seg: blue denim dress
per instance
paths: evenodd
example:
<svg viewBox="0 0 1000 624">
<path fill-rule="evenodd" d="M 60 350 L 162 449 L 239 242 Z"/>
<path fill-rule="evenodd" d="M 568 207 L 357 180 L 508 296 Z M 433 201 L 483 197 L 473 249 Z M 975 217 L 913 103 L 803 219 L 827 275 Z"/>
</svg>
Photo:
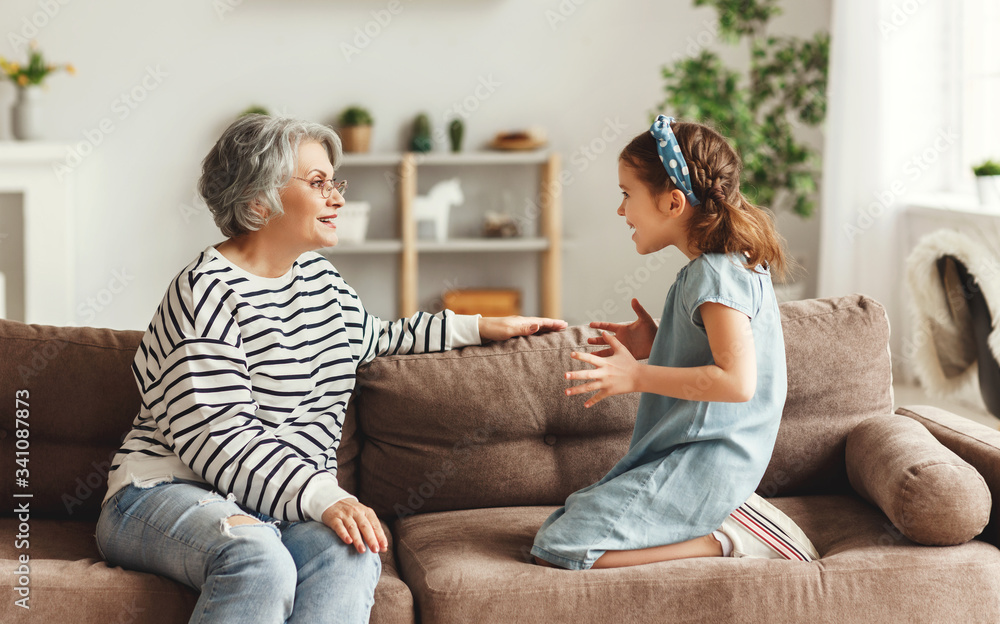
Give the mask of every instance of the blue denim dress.
<svg viewBox="0 0 1000 624">
<path fill-rule="evenodd" d="M 628 453 L 599 481 L 570 495 L 563 506 L 551 514 L 536 534 L 531 554 L 567 569 L 588 569 L 608 550 L 633 550 L 680 542 L 705 535 L 719 528 L 725 519 L 755 491 L 770 460 L 786 395 L 787 385 L 785 351 L 778 307 L 768 271 L 759 265 L 756 272 L 743 267 L 742 256 L 705 253 L 681 268 L 667 296 L 648 364 L 672 367 L 695 367 L 714 363 L 699 307 L 704 302 L 718 302 L 749 316 L 757 367 L 757 387 L 750 402 L 697 402 L 643 392 Z M 701 383 L 710 384 L 713 380 L 707 375 Z"/>
</svg>

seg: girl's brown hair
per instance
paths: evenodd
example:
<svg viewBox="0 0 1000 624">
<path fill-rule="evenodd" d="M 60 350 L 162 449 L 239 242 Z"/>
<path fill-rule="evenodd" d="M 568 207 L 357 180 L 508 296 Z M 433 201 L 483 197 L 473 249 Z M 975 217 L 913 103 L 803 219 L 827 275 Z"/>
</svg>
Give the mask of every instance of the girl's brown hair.
<svg viewBox="0 0 1000 624">
<path fill-rule="evenodd" d="M 782 282 L 787 272 L 787 262 L 782 244 L 783 240 L 776 231 L 770 212 L 752 204 L 741 192 L 739 183 L 742 163 L 737 153 L 719 132 L 703 124 L 674 121 L 671 127 L 687 164 L 694 194 L 702 203 L 694 207 L 687 233 L 690 242 L 700 253 L 748 253 L 743 265 L 752 270 L 760 263 Z M 677 188 L 670 180 L 656 148 L 656 140 L 650 132 L 643 132 L 632 140 L 621 152 L 620 159 L 633 169 L 654 196 Z"/>
</svg>

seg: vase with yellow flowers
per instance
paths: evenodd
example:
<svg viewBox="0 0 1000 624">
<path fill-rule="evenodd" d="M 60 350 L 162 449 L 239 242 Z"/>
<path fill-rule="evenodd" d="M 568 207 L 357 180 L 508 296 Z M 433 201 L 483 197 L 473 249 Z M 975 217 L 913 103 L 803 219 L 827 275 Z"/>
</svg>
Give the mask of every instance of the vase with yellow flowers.
<svg viewBox="0 0 1000 624">
<path fill-rule="evenodd" d="M 75 74 L 75 68 L 70 64 L 57 65 L 46 63 L 36 41 L 31 41 L 28 64 L 23 65 L 0 57 L 0 69 L 5 77 L 15 83 L 17 90 L 17 99 L 13 109 L 13 133 L 15 138 L 21 140 L 37 140 L 42 138 L 41 121 L 38 106 L 45 77 L 55 71 L 63 69 L 71 74 Z"/>
</svg>

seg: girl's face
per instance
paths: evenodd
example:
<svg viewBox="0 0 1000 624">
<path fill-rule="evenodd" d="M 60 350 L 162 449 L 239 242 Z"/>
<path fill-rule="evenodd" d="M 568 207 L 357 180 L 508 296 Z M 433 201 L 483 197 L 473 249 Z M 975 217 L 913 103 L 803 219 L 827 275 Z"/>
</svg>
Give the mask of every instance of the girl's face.
<svg viewBox="0 0 1000 624">
<path fill-rule="evenodd" d="M 687 216 L 688 211 L 684 210 L 686 201 L 681 191 L 675 190 L 654 197 L 636 174 L 634 169 L 623 160 L 619 159 L 618 175 L 619 185 L 622 190 L 623 200 L 617 211 L 618 215 L 625 217 L 627 225 L 634 230 L 632 237 L 638 253 L 645 255 L 684 241 L 682 216 Z"/>
</svg>

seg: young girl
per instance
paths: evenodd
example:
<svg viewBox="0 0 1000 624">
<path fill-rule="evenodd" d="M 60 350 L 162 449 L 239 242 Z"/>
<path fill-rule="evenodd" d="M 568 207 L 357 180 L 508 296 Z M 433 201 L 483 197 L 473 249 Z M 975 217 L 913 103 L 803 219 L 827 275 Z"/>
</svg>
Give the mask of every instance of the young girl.
<svg viewBox="0 0 1000 624">
<path fill-rule="evenodd" d="M 737 154 L 719 133 L 701 124 L 676 122 L 660 114 L 649 131 L 632 139 L 619 157 L 619 179 L 624 198 L 617 211 L 631 228 L 638 253 L 648 254 L 673 245 L 689 258 L 667 295 L 659 326 L 634 298 L 631 304 L 638 317 L 632 324 L 590 323 L 603 334 L 588 341 L 608 347 L 596 353 L 572 353 L 572 357 L 594 367 L 566 373 L 566 379 L 587 381 L 565 391 L 569 396 L 597 391 L 584 403 L 587 408 L 612 395 L 642 392 L 629 452 L 598 482 L 576 492 L 541 525 L 531 551 L 539 565 L 553 564 L 570 569 L 617 567 L 699 556 L 745 556 L 809 561 L 820 556 L 795 522 L 754 493 L 767 467 L 776 437 L 787 389 L 783 335 L 770 273 L 785 274 L 782 246 L 768 213 L 748 202 L 738 187 L 741 163 Z"/>
</svg>

